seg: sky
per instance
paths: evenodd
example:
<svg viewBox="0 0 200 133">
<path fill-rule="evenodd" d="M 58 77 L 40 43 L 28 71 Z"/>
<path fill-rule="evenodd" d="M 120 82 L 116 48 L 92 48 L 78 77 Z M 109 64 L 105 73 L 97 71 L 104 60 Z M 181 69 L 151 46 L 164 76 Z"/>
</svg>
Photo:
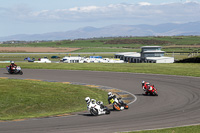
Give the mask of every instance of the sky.
<svg viewBox="0 0 200 133">
<path fill-rule="evenodd" d="M 19 34 L 39 34 L 51 32 L 62 32 L 71 30 L 75 30 L 80 28 L 90 26 L 98 28 L 117 24 L 126 25 L 133 25 L 144 24 L 155 25 L 165 23 L 186 23 L 191 22 L 200 21 L 200 0 L 0 0 L 0 37 L 2 37 Z"/>
</svg>

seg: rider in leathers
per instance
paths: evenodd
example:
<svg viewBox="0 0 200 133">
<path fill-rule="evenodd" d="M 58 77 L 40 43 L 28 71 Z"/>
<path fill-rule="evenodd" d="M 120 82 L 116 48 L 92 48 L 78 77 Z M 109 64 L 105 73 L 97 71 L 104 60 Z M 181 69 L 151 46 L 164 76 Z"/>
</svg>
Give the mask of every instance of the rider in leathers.
<svg viewBox="0 0 200 133">
<path fill-rule="evenodd" d="M 14 61 L 11 61 L 10 67 L 10 71 L 13 72 L 16 70 L 14 69 L 12 68 L 14 68 L 18 67 L 16 66 L 18 65 L 14 64 Z"/>
<path fill-rule="evenodd" d="M 104 106 L 102 101 L 97 101 L 97 103 L 95 99 L 90 99 L 90 97 L 86 97 L 85 100 L 87 104 L 87 109 L 90 110 L 90 104 L 95 104 L 92 102 L 96 102 L 96 104 L 100 105 L 100 108 L 103 109 L 104 109 Z"/>
<path fill-rule="evenodd" d="M 108 92 L 108 100 L 109 104 L 111 104 L 110 100 L 111 102 L 111 99 L 115 99 L 116 97 L 117 96 L 111 93 L 113 92 Z"/>
<path fill-rule="evenodd" d="M 118 100 L 123 106 L 124 102 L 120 99 L 122 98 L 117 98 L 118 97 L 115 95 L 111 93 L 113 92 L 108 92 L 108 101 L 110 105 L 111 103 L 111 99 L 115 99 L 116 97 Z"/>
<path fill-rule="evenodd" d="M 145 92 L 146 95 L 149 90 L 150 88 L 150 83 L 148 82 L 142 81 L 142 88 Z"/>
</svg>

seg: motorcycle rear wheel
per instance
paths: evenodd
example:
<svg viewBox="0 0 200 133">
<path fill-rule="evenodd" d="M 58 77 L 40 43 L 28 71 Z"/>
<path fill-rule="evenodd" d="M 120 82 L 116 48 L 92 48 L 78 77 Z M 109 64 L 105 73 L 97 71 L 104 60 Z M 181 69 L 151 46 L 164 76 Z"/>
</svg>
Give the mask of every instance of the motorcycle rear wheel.
<svg viewBox="0 0 200 133">
<path fill-rule="evenodd" d="M 110 109 L 106 110 L 106 114 L 110 114 L 110 110 L 108 110 Z"/>
<path fill-rule="evenodd" d="M 110 110 L 105 106 L 104 108 L 105 114 L 110 114 Z"/>
<path fill-rule="evenodd" d="M 128 109 L 129 107 L 126 103 L 124 106 L 124 109 Z"/>
</svg>

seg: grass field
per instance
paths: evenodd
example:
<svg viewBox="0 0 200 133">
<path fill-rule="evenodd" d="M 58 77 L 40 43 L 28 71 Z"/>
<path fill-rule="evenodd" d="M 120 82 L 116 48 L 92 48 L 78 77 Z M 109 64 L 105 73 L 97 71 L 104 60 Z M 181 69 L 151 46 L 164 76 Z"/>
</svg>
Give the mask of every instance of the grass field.
<svg viewBox="0 0 200 133">
<path fill-rule="evenodd" d="M 40 81 L 34 81 L 14 79 L 0 79 L 0 116 L 0 120 L 8 120 L 28 118 L 49 116 L 74 112 L 80 111 L 87 110 L 86 103 L 84 99 L 88 96 L 97 100 L 102 100 L 107 105 L 107 92 L 99 89 L 87 87 L 88 86 L 73 85 L 61 83 L 44 82 Z"/>
<path fill-rule="evenodd" d="M 141 46 L 162 46 L 164 51 L 169 52 L 191 52 L 195 50 L 199 50 L 200 48 L 200 37 L 198 36 L 178 36 L 170 37 L 172 36 L 169 36 L 165 37 L 139 37 L 119 38 L 113 38 L 105 39 L 101 38 L 97 39 L 75 40 L 68 40 L 49 42 L 32 43 L 6 44 L 0 44 L 0 47 L 65 47 L 78 48 L 82 48 L 81 50 L 73 51 L 76 52 L 118 52 L 137 51 L 139 50 Z"/>
<path fill-rule="evenodd" d="M 72 53 L 77 53 L 81 52 L 79 53 L 86 52 L 140 52 L 141 50 L 142 49 L 137 49 L 123 48 L 112 48 L 106 47 L 108 48 L 103 48 L 99 47 L 101 48 L 83 48 L 75 51 Z"/>
<path fill-rule="evenodd" d="M 167 64 L 147 63 L 124 63 L 120 64 L 108 63 L 53 63 L 49 64 L 33 63 L 17 63 L 18 66 L 19 64 L 22 68 L 22 70 L 26 68 L 29 69 L 55 69 L 74 70 L 79 70 L 98 71 L 106 71 L 121 72 L 140 73 L 158 74 L 173 75 L 191 76 L 200 77 L 200 64 L 198 63 L 179 63 Z M 6 65 L 10 65 L 5 63 L 1 63 L 0 66 L 0 68 L 5 68 Z"/>
</svg>

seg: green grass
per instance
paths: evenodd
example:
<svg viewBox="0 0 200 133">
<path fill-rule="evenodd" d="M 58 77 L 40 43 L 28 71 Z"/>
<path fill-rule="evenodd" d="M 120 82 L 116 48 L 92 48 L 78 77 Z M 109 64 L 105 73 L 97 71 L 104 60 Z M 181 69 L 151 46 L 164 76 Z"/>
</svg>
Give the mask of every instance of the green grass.
<svg viewBox="0 0 200 133">
<path fill-rule="evenodd" d="M 102 100 L 106 104 L 108 102 L 104 100 L 107 98 L 107 93 L 104 91 L 99 89 L 87 87 L 86 86 L 74 85 L 60 83 L 36 81 L 31 81 L 15 79 L 0 79 L 0 120 L 8 120 L 28 118 L 39 117 L 49 116 L 61 114 L 87 110 L 84 98 L 88 96 L 97 100 Z"/>
<path fill-rule="evenodd" d="M 199 133 L 200 131 L 200 125 L 196 126 L 188 126 L 184 127 L 170 128 L 167 129 L 153 130 L 139 131 L 131 132 L 128 133 Z"/>
<path fill-rule="evenodd" d="M 124 63 L 120 64 L 110 63 L 58 63 L 45 64 L 39 63 L 17 63 L 18 66 L 19 64 L 22 68 L 23 69 L 27 68 L 30 69 L 55 69 L 74 70 L 80 70 L 99 71 L 106 71 L 121 72 L 140 73 L 159 74 L 170 75 L 174 75 L 191 76 L 200 77 L 200 64 L 198 63 L 179 63 L 167 64 L 147 63 Z M 1 68 L 5 68 L 6 65 L 10 65 L 8 64 L 1 63 L 0 66 Z"/>
<path fill-rule="evenodd" d="M 162 46 L 164 51 L 169 52 L 193 52 L 191 51 L 200 49 L 199 47 L 195 47 L 200 45 L 200 36 L 176 36 L 174 37 L 168 36 L 164 37 L 142 37 L 116 38 L 109 38 L 111 39 L 105 38 L 90 39 L 82 40 L 76 40 L 70 41 L 72 40 L 67 40 L 51 42 L 30 43 L 8 44 L 0 44 L 0 47 L 65 47 L 82 48 L 82 50 L 74 51 L 75 52 L 118 52 L 137 51 L 139 50 L 141 46 L 156 46 L 154 45 Z M 111 43 L 112 41 L 121 40 L 126 40 L 124 39 L 129 40 L 136 40 L 130 43 L 129 41 L 127 42 L 129 43 L 121 41 L 120 43 Z M 187 47 L 182 46 L 185 45 L 189 45 L 189 48 Z"/>
<path fill-rule="evenodd" d="M 140 49 L 134 49 L 122 48 L 124 49 L 120 48 L 112 48 L 106 47 L 108 48 L 103 48 L 99 47 L 101 48 L 83 48 L 79 50 L 74 51 L 73 53 L 84 52 L 139 52 L 142 50 Z"/>
</svg>

